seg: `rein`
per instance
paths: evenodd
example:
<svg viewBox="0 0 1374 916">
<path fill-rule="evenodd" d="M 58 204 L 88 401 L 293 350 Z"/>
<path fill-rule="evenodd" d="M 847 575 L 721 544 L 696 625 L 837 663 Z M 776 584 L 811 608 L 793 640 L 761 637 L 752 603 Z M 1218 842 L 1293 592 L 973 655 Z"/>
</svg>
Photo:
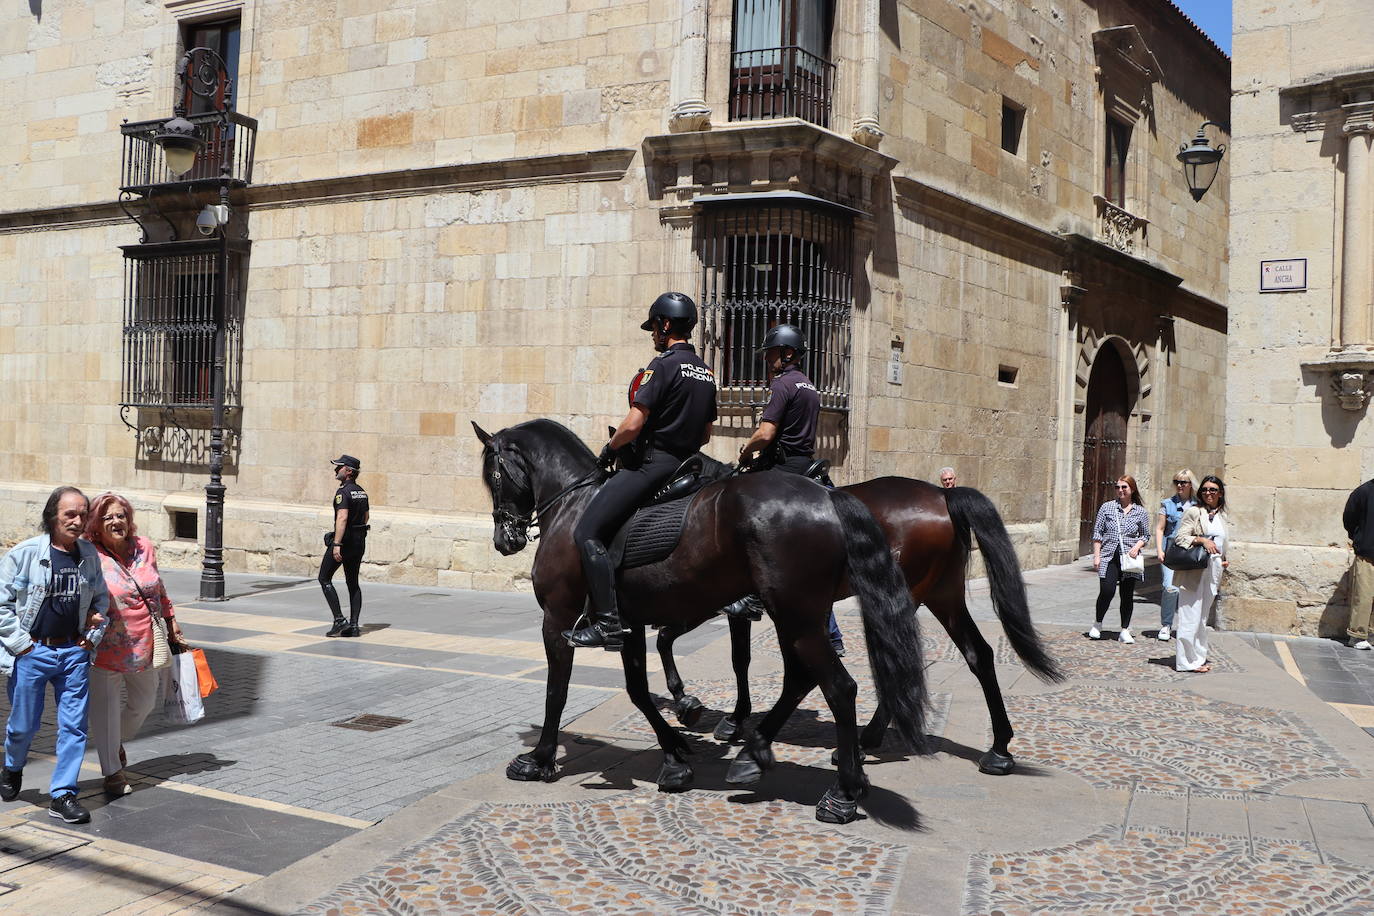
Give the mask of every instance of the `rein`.
<svg viewBox="0 0 1374 916">
<path fill-rule="evenodd" d="M 496 456 L 496 468 L 494 474 L 497 490 L 497 508 L 493 513 L 494 520 L 509 531 L 516 529 L 524 533 L 530 541 L 539 540 L 539 532 L 529 534 L 529 529 L 534 528 L 542 530 L 541 518 L 545 512 L 561 499 L 573 491 L 593 484 L 595 478 L 601 471 L 600 467 L 594 467 L 585 475 L 561 490 L 552 497 L 538 504 L 527 513 L 517 513 L 505 507 L 501 491 L 505 474 L 504 465 L 498 452 Z"/>
</svg>

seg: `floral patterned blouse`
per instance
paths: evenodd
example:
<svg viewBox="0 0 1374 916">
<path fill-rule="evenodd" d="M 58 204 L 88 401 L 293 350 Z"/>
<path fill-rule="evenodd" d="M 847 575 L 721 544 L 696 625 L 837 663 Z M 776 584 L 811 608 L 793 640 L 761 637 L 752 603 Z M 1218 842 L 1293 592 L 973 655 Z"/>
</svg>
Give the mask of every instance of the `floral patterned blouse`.
<svg viewBox="0 0 1374 916">
<path fill-rule="evenodd" d="M 104 637 L 97 648 L 94 664 L 102 669 L 122 673 L 136 673 L 151 667 L 153 650 L 151 613 L 155 612 L 170 620 L 174 615 L 174 609 L 158 571 L 155 547 L 146 537 L 135 537 L 132 557 L 127 566 L 97 543 L 106 585 L 110 594 L 109 621 Z"/>
</svg>

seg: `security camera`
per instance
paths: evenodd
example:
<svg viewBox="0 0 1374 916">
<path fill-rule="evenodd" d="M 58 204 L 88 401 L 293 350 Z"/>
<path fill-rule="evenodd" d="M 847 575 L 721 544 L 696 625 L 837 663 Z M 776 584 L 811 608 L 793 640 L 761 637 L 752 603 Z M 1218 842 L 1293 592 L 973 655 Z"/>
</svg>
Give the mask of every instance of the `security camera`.
<svg viewBox="0 0 1374 916">
<path fill-rule="evenodd" d="M 226 224 L 228 220 L 228 207 L 224 205 L 211 205 L 207 204 L 197 216 L 196 225 L 199 233 L 205 236 L 213 235 L 218 228 Z"/>
</svg>

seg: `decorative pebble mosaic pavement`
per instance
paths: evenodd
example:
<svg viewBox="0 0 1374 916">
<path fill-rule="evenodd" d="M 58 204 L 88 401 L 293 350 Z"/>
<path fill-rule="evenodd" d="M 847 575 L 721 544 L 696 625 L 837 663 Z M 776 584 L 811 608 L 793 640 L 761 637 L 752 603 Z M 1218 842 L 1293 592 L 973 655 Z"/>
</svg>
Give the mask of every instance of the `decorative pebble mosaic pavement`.
<svg viewBox="0 0 1374 916">
<path fill-rule="evenodd" d="M 1047 649 L 1060 663 L 1067 674 L 1073 679 L 1119 681 L 1179 682 L 1206 676 L 1190 672 L 1180 672 L 1173 669 L 1174 642 L 1162 642 L 1152 637 L 1139 636 L 1133 644 L 1120 643 L 1114 637 L 1097 640 L 1087 639 L 1081 632 L 1056 630 L 1040 632 Z M 1208 657 L 1213 674 L 1246 670 L 1214 640 L 1209 644 Z M 997 664 L 1022 665 L 1005 637 L 1000 637 L 996 649 Z"/>
<path fill-rule="evenodd" d="M 1224 913 L 1239 916 L 1279 914 L 1323 914 L 1327 916 L 1366 916 L 1374 899 L 1374 874 L 1329 855 L 1320 856 L 1312 844 L 1295 840 L 1264 839 L 1222 834 L 1185 833 L 1164 828 L 1131 829 L 1109 826 L 1074 844 L 1029 852 L 976 854 L 970 858 L 962 909 L 967 915 L 996 913 L 1006 916 L 1035 916 L 1052 913 L 1132 914 L 1136 916 L 1174 916 L 1181 913 Z"/>
<path fill-rule="evenodd" d="M 1100 787 L 1124 788 L 1135 784 L 1167 787 L 1182 784 L 1220 789 L 1272 791 L 1295 780 L 1325 777 L 1361 777 L 1362 773 L 1292 713 L 1262 707 L 1227 703 L 1183 691 L 1154 688 L 1114 687 L 1092 684 L 1074 684 L 1063 690 L 1033 696 L 1015 695 L 1006 697 L 1008 713 L 1018 732 L 1011 749 L 1022 762 L 1065 769 Z"/>
<path fill-rule="evenodd" d="M 924 614 L 920 622 L 922 658 L 926 665 L 942 661 L 963 662 L 963 657 L 940 625 Z M 861 616 L 856 612 L 836 615 L 848 651 L 845 659 L 848 667 L 852 667 L 856 655 L 862 657 L 865 650 L 864 632 Z M 777 632 L 768 620 L 754 624 L 750 647 L 756 651 L 776 653 L 778 649 Z"/>
<path fill-rule="evenodd" d="M 779 801 L 739 806 L 720 794 L 697 792 L 685 797 L 641 790 L 598 801 L 531 805 L 485 804 L 357 879 L 347 882 L 305 908 L 303 913 L 333 916 L 459 912 L 473 916 L 570 913 L 777 916 L 784 914 L 885 914 L 890 912 L 899 872 L 909 850 L 839 832 L 817 832 L 809 811 Z"/>
</svg>

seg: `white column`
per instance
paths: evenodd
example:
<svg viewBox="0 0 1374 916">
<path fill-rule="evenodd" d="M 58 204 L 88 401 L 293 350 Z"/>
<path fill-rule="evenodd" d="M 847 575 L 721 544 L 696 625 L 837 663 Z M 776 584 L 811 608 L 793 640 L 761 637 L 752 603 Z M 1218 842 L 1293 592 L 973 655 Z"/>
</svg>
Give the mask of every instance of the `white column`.
<svg viewBox="0 0 1374 916">
<path fill-rule="evenodd" d="M 709 128 L 711 111 L 705 100 L 706 91 L 708 0 L 682 0 L 683 6 L 681 37 L 675 59 L 673 86 L 673 103 L 670 116 L 670 129 L 675 133 Z"/>
<path fill-rule="evenodd" d="M 858 71 L 857 116 L 853 124 L 851 135 L 856 142 L 871 148 L 877 148 L 884 136 L 879 119 L 880 89 L 879 55 L 880 43 L 880 0 L 862 0 L 861 39 L 861 53 Z"/>
<path fill-rule="evenodd" d="M 1371 313 L 1374 308 L 1374 229 L 1371 225 L 1371 164 L 1371 143 L 1374 139 L 1374 100 L 1366 90 L 1362 99 L 1342 105 L 1346 112 L 1344 130 L 1347 145 L 1343 229 L 1340 337 L 1342 349 L 1371 349 L 1371 333 L 1374 323 Z"/>
</svg>

